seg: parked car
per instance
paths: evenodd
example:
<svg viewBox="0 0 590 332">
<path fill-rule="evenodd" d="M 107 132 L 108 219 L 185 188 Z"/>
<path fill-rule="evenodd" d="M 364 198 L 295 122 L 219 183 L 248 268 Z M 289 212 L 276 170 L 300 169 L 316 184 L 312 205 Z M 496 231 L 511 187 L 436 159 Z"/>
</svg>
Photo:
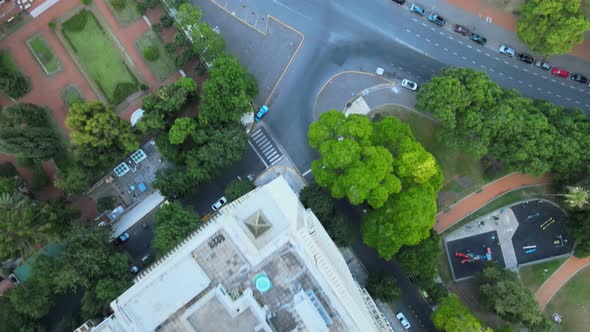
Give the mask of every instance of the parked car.
<svg viewBox="0 0 590 332">
<path fill-rule="evenodd" d="M 540 60 L 537 60 L 534 64 L 535 66 L 547 71 L 551 70 L 552 69 L 552 65 L 549 64 Z"/>
<path fill-rule="evenodd" d="M 518 59 L 519 60 L 528 64 L 532 64 L 534 62 L 534 58 L 530 55 L 525 53 L 519 53 L 517 57 Z"/>
<path fill-rule="evenodd" d="M 557 67 L 554 67 L 551 72 L 553 75 L 561 77 L 566 78 L 569 76 L 569 72 L 565 70 L 563 70 Z"/>
<path fill-rule="evenodd" d="M 400 5 L 402 5 L 407 1 L 405 0 L 391 0 L 394 2 Z"/>
<path fill-rule="evenodd" d="M 410 11 L 419 14 L 420 16 L 424 16 L 425 14 L 425 10 L 421 6 L 414 3 L 412 3 L 409 8 Z"/>
<path fill-rule="evenodd" d="M 122 234 L 114 240 L 114 244 L 116 245 L 120 245 L 128 240 L 130 237 L 129 233 L 126 232 Z"/>
<path fill-rule="evenodd" d="M 465 27 L 461 25 L 456 24 L 453 29 L 454 31 L 464 36 L 469 36 L 471 32 L 470 31 L 470 30 Z"/>
<path fill-rule="evenodd" d="M 267 106 L 266 105 L 262 105 L 258 112 L 256 114 L 254 118 L 255 122 L 259 122 L 262 118 L 269 110 Z"/>
<path fill-rule="evenodd" d="M 416 91 L 418 87 L 418 84 L 414 82 L 407 79 L 403 79 L 401 85 L 406 88 L 413 91 Z"/>
<path fill-rule="evenodd" d="M 481 45 L 485 45 L 487 43 L 487 39 L 486 38 L 474 33 L 473 32 L 470 36 L 470 39 L 475 42 Z"/>
<path fill-rule="evenodd" d="M 227 203 L 227 199 L 223 196 L 212 205 L 212 209 L 213 211 L 217 211 L 219 209 L 225 204 Z"/>
<path fill-rule="evenodd" d="M 408 330 L 411 326 L 411 325 L 404 315 L 402 315 L 404 314 L 400 312 L 396 314 L 396 317 L 400 322 L 404 328 L 404 329 Z"/>
<path fill-rule="evenodd" d="M 572 76 L 570 78 L 571 80 L 584 84 L 588 83 L 588 78 L 583 75 L 579 74 L 572 74 Z"/>
<path fill-rule="evenodd" d="M 501 45 L 499 48 L 499 52 L 503 54 L 508 55 L 512 57 L 514 57 L 516 53 L 514 49 L 510 47 L 505 45 Z"/>
<path fill-rule="evenodd" d="M 446 23 L 446 19 L 445 19 L 441 16 L 438 14 L 434 12 L 433 12 L 428 16 L 428 20 L 433 23 L 438 24 L 436 25 L 442 26 Z"/>
</svg>

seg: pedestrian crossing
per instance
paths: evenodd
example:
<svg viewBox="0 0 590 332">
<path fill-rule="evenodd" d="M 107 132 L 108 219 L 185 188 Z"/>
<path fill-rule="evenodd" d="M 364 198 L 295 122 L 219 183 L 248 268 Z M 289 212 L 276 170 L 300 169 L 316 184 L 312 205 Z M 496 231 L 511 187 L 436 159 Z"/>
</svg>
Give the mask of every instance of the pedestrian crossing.
<svg viewBox="0 0 590 332">
<path fill-rule="evenodd" d="M 249 143 L 263 163 L 267 167 L 273 166 L 277 164 L 283 157 L 283 155 L 279 149 L 276 143 L 271 137 L 268 132 L 264 127 L 260 127 L 252 133 L 249 139 Z"/>
</svg>

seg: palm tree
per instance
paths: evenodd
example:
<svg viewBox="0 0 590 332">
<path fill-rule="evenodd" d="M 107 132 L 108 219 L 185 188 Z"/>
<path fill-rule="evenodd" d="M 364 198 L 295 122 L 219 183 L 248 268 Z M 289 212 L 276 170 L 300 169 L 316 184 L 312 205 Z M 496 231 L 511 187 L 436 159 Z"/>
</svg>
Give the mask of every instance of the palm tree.
<svg viewBox="0 0 590 332">
<path fill-rule="evenodd" d="M 590 192 L 586 189 L 582 187 L 578 186 L 567 186 L 568 193 L 562 195 L 565 197 L 564 202 L 571 208 L 581 208 L 589 203 L 590 196 Z"/>
</svg>

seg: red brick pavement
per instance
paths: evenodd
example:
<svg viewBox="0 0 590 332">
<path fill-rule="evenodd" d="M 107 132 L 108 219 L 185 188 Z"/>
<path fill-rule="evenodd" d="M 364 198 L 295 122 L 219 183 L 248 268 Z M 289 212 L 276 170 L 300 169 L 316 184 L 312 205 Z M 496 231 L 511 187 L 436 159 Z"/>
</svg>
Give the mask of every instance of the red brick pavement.
<svg viewBox="0 0 590 332">
<path fill-rule="evenodd" d="M 546 306 L 561 287 L 578 272 L 590 264 L 590 256 L 582 259 L 574 257 L 571 257 L 556 271 L 545 281 L 535 294 L 538 303 L 542 310 L 544 310 Z"/>
</svg>

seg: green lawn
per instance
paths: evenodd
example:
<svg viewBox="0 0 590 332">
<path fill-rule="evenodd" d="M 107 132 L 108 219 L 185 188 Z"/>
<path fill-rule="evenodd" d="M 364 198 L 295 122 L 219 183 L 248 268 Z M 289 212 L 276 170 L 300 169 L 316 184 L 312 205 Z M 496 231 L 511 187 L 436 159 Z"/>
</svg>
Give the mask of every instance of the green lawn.
<svg viewBox="0 0 590 332">
<path fill-rule="evenodd" d="M 11 54 L 6 50 L 0 50 L 0 61 L 2 62 L 2 66 L 10 70 L 18 72 L 21 72 L 20 69 L 14 60 Z"/>
<path fill-rule="evenodd" d="M 124 0 L 125 4 L 124 8 L 119 10 L 113 7 L 110 0 L 106 0 L 109 8 L 119 23 L 123 25 L 127 25 L 137 20 L 142 17 L 137 10 L 136 5 L 137 7 L 137 2 L 133 0 Z"/>
<path fill-rule="evenodd" d="M 105 96 L 112 104 L 118 104 L 129 94 L 137 90 L 137 80 L 123 60 L 119 51 L 100 25 L 97 19 L 91 11 L 87 11 L 88 18 L 84 27 L 81 31 L 75 32 L 63 29 L 63 33 L 70 43 L 76 54 L 80 62 Z M 118 96 L 114 93 L 118 84 L 134 85 L 134 90 Z"/>
<path fill-rule="evenodd" d="M 84 98 L 79 90 L 76 86 L 72 85 L 68 85 L 67 87 L 63 89 L 61 93 L 61 97 L 67 107 L 71 106 L 74 102 L 84 102 Z"/>
<path fill-rule="evenodd" d="M 42 36 L 39 34 L 34 37 L 28 40 L 27 43 L 30 49 L 34 54 L 36 59 L 40 64 L 44 70 L 47 75 L 52 75 L 56 73 L 61 70 L 62 66 L 59 60 L 55 55 L 52 49 L 48 45 Z"/>
<path fill-rule="evenodd" d="M 151 71 L 156 77 L 158 81 L 163 81 L 176 71 L 176 67 L 174 62 L 170 55 L 166 50 L 160 38 L 152 31 L 149 31 L 137 39 L 136 43 L 136 47 L 139 53 L 143 55 L 144 48 L 153 47 L 159 51 L 159 58 L 153 62 L 146 59 L 144 59 Z"/>
<path fill-rule="evenodd" d="M 536 292 L 546 279 L 550 276 L 565 262 L 566 258 L 561 258 L 563 259 L 559 259 L 520 268 L 518 272 L 521 279 L 524 285 L 533 292 Z"/>
<path fill-rule="evenodd" d="M 548 316 L 557 313 L 561 315 L 563 320 L 559 330 L 566 331 L 588 331 L 588 326 L 590 326 L 590 269 L 586 268 L 578 273 L 574 278 L 567 282 L 557 293 L 546 307 L 545 312 Z"/>
</svg>

